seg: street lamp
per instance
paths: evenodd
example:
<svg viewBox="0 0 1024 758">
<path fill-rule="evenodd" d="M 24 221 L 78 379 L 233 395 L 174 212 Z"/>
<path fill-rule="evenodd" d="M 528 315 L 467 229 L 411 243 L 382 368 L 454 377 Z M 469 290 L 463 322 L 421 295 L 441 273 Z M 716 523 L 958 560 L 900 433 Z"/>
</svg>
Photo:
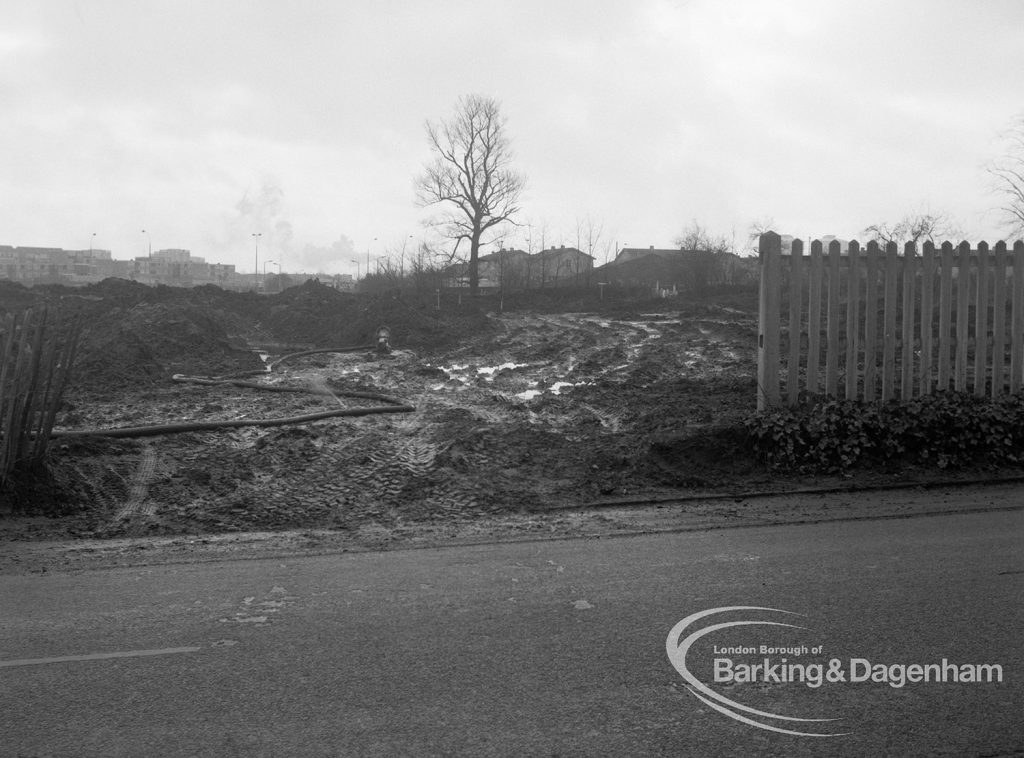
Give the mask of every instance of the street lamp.
<svg viewBox="0 0 1024 758">
<path fill-rule="evenodd" d="M 406 253 L 406 248 L 409 240 L 414 239 L 414 235 L 409 234 L 406 240 L 403 240 L 402 252 L 400 262 L 400 279 L 404 281 L 404 261 Z"/>
<path fill-rule="evenodd" d="M 350 262 L 352 262 L 356 264 L 357 268 L 357 273 L 356 280 L 358 281 L 360 278 L 360 261 L 357 259 L 350 259 Z"/>
<path fill-rule="evenodd" d="M 268 264 L 275 264 L 276 262 L 272 260 L 265 260 L 263 267 L 263 275 L 264 281 L 266 278 L 266 268 Z"/>
<path fill-rule="evenodd" d="M 367 274 L 369 277 L 370 269 L 370 245 L 368 244 L 367 248 L 366 263 Z M 376 242 L 378 238 L 373 238 L 373 241 Z"/>
<path fill-rule="evenodd" d="M 97 235 L 97 233 L 93 232 L 90 239 L 90 245 L 89 247 L 90 255 L 93 251 L 93 246 L 94 240 Z"/>
<path fill-rule="evenodd" d="M 147 236 L 148 244 L 148 257 L 152 257 L 152 252 L 151 237 L 147 231 L 144 229 L 140 231 Z"/>
<path fill-rule="evenodd" d="M 254 271 L 255 287 L 258 291 L 259 285 L 259 275 L 258 252 L 258 241 L 262 234 L 263 233 L 252 233 L 252 237 L 254 238 L 255 246 L 255 262 Z"/>
</svg>

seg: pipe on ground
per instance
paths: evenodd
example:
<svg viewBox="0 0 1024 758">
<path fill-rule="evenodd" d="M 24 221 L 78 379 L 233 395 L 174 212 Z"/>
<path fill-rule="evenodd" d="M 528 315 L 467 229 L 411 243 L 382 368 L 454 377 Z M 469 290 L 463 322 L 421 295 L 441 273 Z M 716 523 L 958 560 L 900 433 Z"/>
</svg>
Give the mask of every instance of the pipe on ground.
<svg viewBox="0 0 1024 758">
<path fill-rule="evenodd" d="M 340 408 L 311 414 L 271 419 L 244 419 L 188 422 L 108 429 L 78 430 L 55 430 L 50 433 L 50 438 L 63 438 L 89 436 L 99 436 L 117 438 L 129 438 L 245 427 L 270 427 L 308 423 L 334 417 L 356 417 L 375 414 L 415 412 L 416 408 L 397 398 L 380 393 L 357 391 L 334 392 L 327 388 L 264 385 L 257 382 L 227 378 L 205 378 L 174 375 L 172 381 L 205 385 L 227 385 L 277 392 L 300 392 L 308 394 L 378 400 L 389 404 L 360 408 Z M 317 353 L 329 353 L 352 352 L 367 349 L 367 345 L 352 347 L 313 350 L 286 355 L 274 362 L 271 366 L 294 357 Z"/>
</svg>

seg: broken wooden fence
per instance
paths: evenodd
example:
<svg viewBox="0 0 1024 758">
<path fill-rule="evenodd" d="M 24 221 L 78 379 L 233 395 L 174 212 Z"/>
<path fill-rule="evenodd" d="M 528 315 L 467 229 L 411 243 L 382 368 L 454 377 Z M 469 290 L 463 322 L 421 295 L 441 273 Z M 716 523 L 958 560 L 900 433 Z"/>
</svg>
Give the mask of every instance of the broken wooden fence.
<svg viewBox="0 0 1024 758">
<path fill-rule="evenodd" d="M 78 334 L 78 324 L 62 330 L 56 316 L 49 318 L 45 309 L 37 311 L 30 309 L 23 312 L 0 315 L 0 486 L 19 463 L 36 463 L 45 456 L 49 439 L 74 357 Z"/>
<path fill-rule="evenodd" d="M 826 251 L 820 241 L 812 242 L 807 256 L 801 240 L 794 240 L 788 255 L 783 253 L 779 235 L 770 232 L 760 236 L 760 317 L 758 353 L 758 408 L 798 404 L 807 394 L 866 401 L 904 399 L 950 388 L 993 397 L 1020 390 L 1024 381 L 1024 242 L 1016 242 L 1011 251 L 1003 241 L 991 248 L 985 243 L 935 246 L 926 242 L 920 252 L 912 242 L 905 245 L 901 254 L 895 242 L 886 245 L 830 242 Z"/>
</svg>

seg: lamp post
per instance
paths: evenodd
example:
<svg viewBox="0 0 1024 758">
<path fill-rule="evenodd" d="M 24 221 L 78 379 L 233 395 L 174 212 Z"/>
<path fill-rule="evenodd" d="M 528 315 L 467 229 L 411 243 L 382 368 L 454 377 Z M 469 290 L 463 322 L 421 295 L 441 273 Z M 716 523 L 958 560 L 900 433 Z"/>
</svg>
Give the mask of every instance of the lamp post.
<svg viewBox="0 0 1024 758">
<path fill-rule="evenodd" d="M 93 250 L 93 246 L 94 240 L 97 235 L 95 232 L 91 234 L 89 250 L 91 256 Z"/>
<path fill-rule="evenodd" d="M 262 234 L 263 233 L 252 233 L 252 237 L 254 238 L 255 246 L 255 263 L 254 270 L 255 288 L 258 292 L 259 286 L 259 274 L 258 251 L 258 241 Z"/>
<path fill-rule="evenodd" d="M 404 261 L 406 254 L 406 249 L 408 242 L 408 240 L 412 240 L 415 236 L 410 234 L 407 239 L 403 241 L 402 252 L 400 262 L 400 281 L 404 281 Z"/>
<path fill-rule="evenodd" d="M 265 284 L 266 278 L 266 268 L 268 264 L 275 264 L 275 261 L 271 260 L 265 260 L 263 266 L 263 279 Z"/>
<path fill-rule="evenodd" d="M 358 281 L 360 277 L 360 261 L 357 259 L 350 259 L 350 262 L 352 262 L 356 264 L 357 268 L 357 272 L 356 281 Z"/>
<path fill-rule="evenodd" d="M 150 282 L 155 283 L 156 281 L 152 261 L 152 252 L 151 237 L 145 228 L 140 231 L 146 235 L 148 243 L 148 256 L 146 268 L 146 272 Z"/>
<path fill-rule="evenodd" d="M 367 274 L 369 277 L 370 269 L 370 245 L 368 244 L 367 248 L 366 263 Z M 373 238 L 373 241 L 376 242 L 378 238 Z"/>
</svg>

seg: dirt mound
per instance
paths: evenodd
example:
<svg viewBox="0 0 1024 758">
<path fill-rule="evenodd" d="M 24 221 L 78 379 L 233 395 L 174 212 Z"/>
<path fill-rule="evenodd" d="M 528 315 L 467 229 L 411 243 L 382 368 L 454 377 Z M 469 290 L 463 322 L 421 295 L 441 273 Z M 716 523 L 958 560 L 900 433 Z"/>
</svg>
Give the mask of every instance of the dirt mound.
<svg viewBox="0 0 1024 758">
<path fill-rule="evenodd" d="M 651 464 L 653 478 L 661 483 L 681 487 L 718 487 L 767 475 L 764 467 L 751 452 L 751 446 L 744 430 L 733 426 L 710 425 L 706 426 L 693 426 L 681 435 L 666 436 L 650 444 L 646 460 Z"/>
<path fill-rule="evenodd" d="M 420 350 L 446 347 L 492 328 L 483 310 L 477 306 L 438 313 L 428 302 L 388 295 L 374 297 L 344 293 L 313 280 L 271 296 L 227 291 L 211 285 L 189 289 L 147 285 L 123 279 L 109 278 L 91 286 L 75 288 L 58 285 L 30 288 L 15 283 L 0 282 L 0 311 L 44 304 L 57 305 L 68 317 L 81 316 L 85 327 L 72 377 L 73 387 L 90 391 L 111 392 L 167 380 L 174 373 L 211 375 L 260 368 L 256 354 L 243 348 L 247 344 L 273 342 L 281 344 L 329 347 L 372 343 L 381 324 L 390 327 L 393 346 Z"/>
<path fill-rule="evenodd" d="M 7 312 L 17 312 L 40 303 L 41 299 L 39 294 L 19 283 L 4 280 L 0 280 L 0 314 Z"/>
<path fill-rule="evenodd" d="M 81 389 L 114 391 L 166 381 L 175 373 L 210 375 L 258 368 L 261 364 L 255 353 L 231 342 L 228 336 L 229 327 L 238 328 L 237 316 L 187 304 L 142 302 L 127 308 L 115 307 L 88 324 L 82 336 L 72 378 L 72 385 Z"/>
<path fill-rule="evenodd" d="M 444 347 L 457 342 L 463 337 L 477 334 L 488 329 L 488 320 L 482 311 L 471 309 L 460 312 L 439 314 L 427 305 L 395 296 L 381 295 L 372 298 L 343 293 L 312 280 L 266 299 L 258 324 L 275 339 L 292 344 L 311 344 L 322 347 L 373 343 L 377 329 L 384 324 L 390 328 L 392 345 L 417 349 Z"/>
</svg>

